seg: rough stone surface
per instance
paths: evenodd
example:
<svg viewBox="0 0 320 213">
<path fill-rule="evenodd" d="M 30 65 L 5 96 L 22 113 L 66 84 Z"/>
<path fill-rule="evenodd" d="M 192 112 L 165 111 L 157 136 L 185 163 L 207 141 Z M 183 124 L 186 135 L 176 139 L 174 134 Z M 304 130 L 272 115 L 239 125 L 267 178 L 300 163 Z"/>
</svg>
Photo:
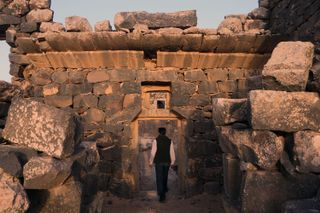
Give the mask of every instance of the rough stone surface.
<svg viewBox="0 0 320 213">
<path fill-rule="evenodd" d="M 33 157 L 23 168 L 24 188 L 29 189 L 49 189 L 63 184 L 66 179 L 67 179 L 71 172 L 71 162 L 67 162 L 58 160 L 50 157 Z"/>
<path fill-rule="evenodd" d="M 302 199 L 300 200 L 294 200 L 285 202 L 282 206 L 282 212 L 285 213 L 313 213 L 320 212 L 320 204 L 319 200 L 315 199 Z"/>
<path fill-rule="evenodd" d="M 249 95 L 251 114 L 251 124 L 254 129 L 260 129 L 280 131 L 293 132 L 304 130 L 320 130 L 320 120 L 318 116 L 314 116 L 319 113 L 320 102 L 318 93 L 296 92 L 274 91 L 260 90 L 250 91 Z"/>
<path fill-rule="evenodd" d="M 77 213 L 81 212 L 82 190 L 82 185 L 78 182 L 73 181 L 69 181 L 63 185 L 50 189 L 46 191 L 38 191 L 38 193 L 35 200 L 31 200 L 31 203 L 37 203 L 38 205 L 32 208 L 33 212 L 42 212 L 53 213 L 60 212 L 73 213 Z"/>
<path fill-rule="evenodd" d="M 195 10 L 190 10 L 188 11 L 182 11 L 171 13 L 148 13 L 144 11 L 140 12 L 121 12 L 116 14 L 114 20 L 114 24 L 117 29 L 122 28 L 133 29 L 135 24 L 145 24 L 151 29 L 170 27 L 185 28 L 197 25 L 197 18 Z"/>
<path fill-rule="evenodd" d="M 268 131 L 254 131 L 246 129 L 240 130 L 234 129 L 231 127 L 228 126 L 224 127 L 218 127 L 217 130 L 218 133 L 220 146 L 225 153 L 229 153 L 240 158 L 242 160 L 256 165 L 263 169 L 273 169 L 280 158 L 281 158 L 284 147 L 284 138 L 278 136 L 272 132 Z"/>
<path fill-rule="evenodd" d="M 23 145 L 44 152 L 49 155 L 59 158 L 68 156 L 72 154 L 77 143 L 77 134 L 75 118 L 72 114 L 38 102 L 31 100 L 20 98 L 16 98 L 12 102 L 7 120 L 6 126 L 3 132 L 3 137 L 8 140 L 14 143 Z"/>
<path fill-rule="evenodd" d="M 95 32 L 111 31 L 112 31 L 112 27 L 109 20 L 102 20 L 104 21 L 97 22 L 95 25 Z"/>
<path fill-rule="evenodd" d="M 16 16 L 20 16 L 26 14 L 29 10 L 28 5 L 26 0 L 13 0 L 4 10 L 5 13 L 10 14 Z"/>
<path fill-rule="evenodd" d="M 223 20 L 218 27 L 218 33 L 221 34 L 228 34 L 239 33 L 243 31 L 243 28 L 241 20 L 239 18 L 231 17 L 230 17 Z"/>
<path fill-rule="evenodd" d="M 31 9 L 49 9 L 51 5 L 51 0 L 30 0 L 29 4 Z"/>
<path fill-rule="evenodd" d="M 242 212 L 257 212 L 258 209 L 260 213 L 281 212 L 281 205 L 288 200 L 301 199 L 312 197 L 315 195 L 320 185 L 319 179 L 316 175 L 299 176 L 292 178 L 288 178 L 284 177 L 281 173 L 277 172 L 271 172 L 258 171 L 254 172 L 246 172 L 246 174 L 242 194 Z"/>
<path fill-rule="evenodd" d="M 22 95 L 23 94 L 21 89 L 17 86 L 4 81 L 0 81 L 0 101 L 6 102 L 10 102 L 11 101 L 13 97 Z"/>
<path fill-rule="evenodd" d="M 52 22 L 42 22 L 40 26 L 40 32 L 61 32 L 65 31 L 65 29 L 62 23 Z"/>
<path fill-rule="evenodd" d="M 268 19 L 269 17 L 269 12 L 266 8 L 260 7 L 258 8 L 256 8 L 249 13 L 248 16 L 249 17 L 253 19 Z"/>
<path fill-rule="evenodd" d="M 0 170 L 0 212 L 13 212 L 22 213 L 27 211 L 29 207 L 29 201 L 27 195 L 22 186 L 19 182 L 19 180 L 6 173 L 1 169 Z"/>
<path fill-rule="evenodd" d="M 320 134 L 319 132 L 307 131 L 300 131 L 294 134 L 294 152 L 297 163 L 297 170 L 300 172 L 308 173 L 309 172 L 320 173 Z"/>
<path fill-rule="evenodd" d="M 6 153 L 1 150 L 0 153 L 0 167 L 3 171 L 12 176 L 18 178 L 22 176 L 22 167 L 16 154 L 11 152 Z"/>
<path fill-rule="evenodd" d="M 78 16 L 70 16 L 65 19 L 65 27 L 68 32 L 92 32 L 93 30 L 89 22 L 86 18 Z"/>
<path fill-rule="evenodd" d="M 213 98 L 212 114 L 213 120 L 215 124 L 215 125 L 219 126 L 228 124 L 236 122 L 242 122 L 246 123 L 248 120 L 248 104 L 247 99 L 231 99 L 217 98 Z"/>
<path fill-rule="evenodd" d="M 264 67 L 262 74 L 263 74 L 263 88 L 273 90 L 298 91 L 304 91 L 306 88 L 307 82 L 309 75 L 309 71 L 312 65 L 314 46 L 311 42 L 282 42 L 277 45 L 272 54 L 271 57 L 267 63 Z"/>
<path fill-rule="evenodd" d="M 32 10 L 27 14 L 26 19 L 29 22 L 34 22 L 38 23 L 43 22 L 48 22 L 52 21 L 53 17 L 53 11 L 48 9 L 35 9 L 33 10 Z"/>
</svg>

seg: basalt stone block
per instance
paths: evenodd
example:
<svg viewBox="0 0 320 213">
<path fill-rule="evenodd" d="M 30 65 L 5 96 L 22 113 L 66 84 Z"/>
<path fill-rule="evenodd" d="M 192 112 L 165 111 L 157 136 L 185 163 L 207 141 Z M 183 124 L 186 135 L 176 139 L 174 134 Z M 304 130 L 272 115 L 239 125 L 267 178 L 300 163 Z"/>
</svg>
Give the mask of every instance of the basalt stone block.
<svg viewBox="0 0 320 213">
<path fill-rule="evenodd" d="M 12 76 L 19 78 L 23 77 L 23 73 L 24 67 L 20 65 L 16 64 L 10 64 L 10 69 L 9 74 Z"/>
<path fill-rule="evenodd" d="M 10 2 L 7 7 L 3 9 L 3 12 L 7 14 L 9 14 L 15 16 L 21 16 L 25 14 L 29 11 L 28 4 L 26 0 L 14 0 Z"/>
<path fill-rule="evenodd" d="M 36 203 L 38 206 L 32 206 L 30 210 L 33 212 L 44 212 L 51 213 L 60 212 L 77 213 L 81 212 L 82 192 L 82 186 L 80 182 L 73 181 L 69 181 L 63 185 L 47 190 L 40 190 L 35 192 L 34 200 L 33 198 L 30 203 Z"/>
<path fill-rule="evenodd" d="M 199 94 L 214 94 L 219 92 L 217 83 L 214 81 L 202 81 L 199 85 L 199 86 L 198 90 Z"/>
<path fill-rule="evenodd" d="M 155 71 L 143 70 L 139 70 L 137 73 L 137 80 L 140 81 L 166 82 L 176 81 L 178 79 L 178 75 L 176 70 L 169 70 Z"/>
<path fill-rule="evenodd" d="M 87 123 L 92 123 L 103 122 L 105 118 L 106 115 L 105 115 L 104 111 L 101 110 L 96 108 L 90 108 L 90 109 L 86 111 L 83 115 L 84 118 Z"/>
<path fill-rule="evenodd" d="M 95 25 L 95 32 L 110 31 L 112 31 L 112 27 L 109 20 L 102 20 L 104 21 L 97 22 Z"/>
<path fill-rule="evenodd" d="M 117 29 L 124 28 L 129 29 L 133 29 L 136 24 L 143 24 L 147 25 L 151 29 L 169 27 L 186 28 L 197 25 L 197 18 L 195 10 L 189 10 L 187 11 L 182 11 L 170 13 L 149 13 L 144 11 L 140 12 L 121 12 L 116 14 L 114 20 L 114 24 Z"/>
<path fill-rule="evenodd" d="M 65 28 L 62 23 L 52 22 L 42 22 L 40 26 L 40 32 L 44 32 L 42 33 L 49 32 L 61 32 L 65 31 Z"/>
<path fill-rule="evenodd" d="M 0 101 L 5 102 L 11 102 L 12 98 L 16 96 L 21 96 L 23 93 L 21 89 L 17 86 L 9 83 L 5 81 L 0 81 Z"/>
<path fill-rule="evenodd" d="M 21 20 L 20 18 L 15 16 L 3 14 L 0 14 L 0 25 L 7 25 L 16 24 L 20 24 Z"/>
<path fill-rule="evenodd" d="M 299 200 L 293 200 L 285 202 L 282 206 L 282 213 L 300 213 L 304 212 L 305 213 L 320 212 L 320 204 L 319 200 L 315 199 L 303 199 Z"/>
<path fill-rule="evenodd" d="M 313 197 L 316 193 L 320 185 L 320 182 L 318 177 L 314 175 L 300 175 L 296 177 L 284 177 L 281 173 L 277 172 L 263 171 L 247 171 L 245 175 L 242 192 L 242 212 L 246 213 L 257 212 L 265 213 L 274 212 L 281 212 L 281 208 L 282 204 L 289 200 L 303 199 L 306 198 Z"/>
<path fill-rule="evenodd" d="M 265 8 L 261 7 L 257 8 L 256 8 L 249 13 L 248 16 L 249 18 L 254 19 L 268 19 L 269 17 L 269 10 Z"/>
<path fill-rule="evenodd" d="M 93 107 L 97 107 L 98 101 L 98 97 L 93 94 L 82 94 L 75 96 L 73 100 L 73 105 L 75 108 L 88 107 L 88 108 Z"/>
<path fill-rule="evenodd" d="M 79 84 L 80 83 L 84 83 L 87 75 L 87 72 L 85 71 L 79 70 L 75 69 L 77 70 L 71 70 L 67 73 L 69 74 L 68 77 L 71 83 Z"/>
<path fill-rule="evenodd" d="M 68 81 L 68 72 L 62 71 L 54 71 L 56 72 L 52 73 L 51 79 L 53 80 L 51 81 L 55 81 L 54 82 L 62 84 Z"/>
<path fill-rule="evenodd" d="M 35 22 L 22 22 L 20 25 L 20 31 L 24 33 L 30 33 L 34 32 L 38 30 L 38 24 Z"/>
<path fill-rule="evenodd" d="M 246 129 L 237 130 L 229 126 L 224 127 L 217 127 L 217 134 L 218 132 L 220 146 L 225 153 L 229 153 L 239 158 L 244 161 L 249 162 L 258 166 L 263 169 L 269 170 L 274 168 L 279 159 L 281 158 L 284 147 L 284 137 L 278 137 L 275 133 L 268 131 L 254 131 Z"/>
<path fill-rule="evenodd" d="M 1 150 L 0 153 L 0 168 L 4 170 L 3 171 L 12 176 L 17 178 L 22 177 L 22 167 L 20 161 L 19 163 L 19 159 L 15 153 L 10 152 L 6 153 Z"/>
<path fill-rule="evenodd" d="M 24 65 L 30 64 L 30 62 L 27 56 L 20 54 L 10 53 L 9 56 L 9 61 L 12 63 Z"/>
<path fill-rule="evenodd" d="M 320 140 L 320 134 L 319 132 L 309 131 L 300 131 L 295 133 L 294 134 L 294 153 L 297 163 L 297 167 L 296 167 L 299 172 L 309 173 L 312 172 L 316 173 L 320 173 L 320 146 L 319 148 Z"/>
<path fill-rule="evenodd" d="M 228 78 L 229 70 L 227 69 L 208 69 L 207 71 L 206 69 L 206 73 L 209 81 L 223 81 L 228 80 Z"/>
<path fill-rule="evenodd" d="M 195 92 L 196 90 L 196 85 L 191 83 L 185 82 L 172 82 L 172 88 L 171 105 L 174 106 L 183 106 L 188 104 L 191 97 Z"/>
<path fill-rule="evenodd" d="M 105 112 L 109 115 L 113 114 L 114 113 L 118 112 L 122 110 L 123 98 L 123 96 L 117 95 L 103 95 L 99 97 L 98 107 L 102 109 L 105 109 Z"/>
<path fill-rule="evenodd" d="M 133 81 L 135 80 L 137 75 L 137 71 L 135 70 L 118 69 L 116 70 L 111 70 L 109 71 L 110 81 L 122 82 L 127 81 Z"/>
<path fill-rule="evenodd" d="M 14 154 L 15 155 L 18 157 L 18 160 L 21 165 L 22 166 L 29 161 L 32 157 L 37 156 L 37 152 L 33 149 L 22 146 L 14 145 L 0 145 L 0 155 Z M 8 166 L 7 164 L 6 166 Z M 10 164 L 9 166 L 11 166 Z"/>
<path fill-rule="evenodd" d="M 184 77 L 185 81 L 205 81 L 207 79 L 205 73 L 201 70 L 193 70 L 191 71 L 187 71 L 184 73 Z"/>
<path fill-rule="evenodd" d="M 253 129 L 282 131 L 287 132 L 294 132 L 308 129 L 318 131 L 320 128 L 320 120 L 318 116 L 314 116 L 319 113 L 320 102 L 318 93 L 296 92 L 275 91 L 261 90 L 250 91 L 249 95 L 251 114 L 251 124 Z"/>
<path fill-rule="evenodd" d="M 91 93 L 93 88 L 92 84 L 84 83 L 82 84 L 69 84 L 61 85 L 59 90 L 59 94 L 63 96 L 68 96 L 68 95 L 72 96 L 76 95 L 83 94 Z"/>
<path fill-rule="evenodd" d="M 0 170 L 0 212 L 25 212 L 29 209 L 30 203 L 28 197 L 24 189 L 20 183 L 18 179 L 6 173 L 1 169 Z"/>
<path fill-rule="evenodd" d="M 311 68 L 313 59 L 314 45 L 309 42 L 280 42 L 274 50 L 272 54 L 270 59 L 264 67 L 262 72 L 263 78 L 263 88 L 273 90 L 298 91 L 304 91 L 306 88 L 310 68 Z"/>
<path fill-rule="evenodd" d="M 18 50 L 22 53 L 39 53 L 40 51 L 39 47 L 38 47 L 32 39 L 33 38 L 27 37 L 18 37 L 16 40 L 16 44 L 18 48 Z"/>
<path fill-rule="evenodd" d="M 49 9 L 35 9 L 33 10 L 32 10 L 27 14 L 26 19 L 29 22 L 34 22 L 39 23 L 44 22 L 48 22 L 52 21 L 53 17 L 53 11 Z"/>
<path fill-rule="evenodd" d="M 49 84 L 52 82 L 51 77 L 52 70 L 48 69 L 39 69 L 41 70 L 34 71 L 30 79 L 34 85 L 41 85 L 41 86 Z"/>
<path fill-rule="evenodd" d="M 43 96 L 47 96 L 56 95 L 59 93 L 59 86 L 60 85 L 56 84 L 52 83 L 54 84 L 50 84 L 43 86 Z"/>
<path fill-rule="evenodd" d="M 51 95 L 53 96 L 49 96 L 45 97 L 45 100 L 44 100 L 47 105 L 54 106 L 59 108 L 63 108 L 67 107 L 72 106 L 72 96 L 70 95 Z"/>
<path fill-rule="evenodd" d="M 30 0 L 29 5 L 31 9 L 49 9 L 51 5 L 51 0 Z"/>
<path fill-rule="evenodd" d="M 51 156 L 59 158 L 63 158 L 71 155 L 74 151 L 75 146 L 78 144 L 77 125 L 75 118 L 72 114 L 38 102 L 37 101 L 20 98 L 16 98 L 12 102 L 7 119 L 6 127 L 3 132 L 3 137 L 13 143 L 22 145 L 42 151 Z"/>
<path fill-rule="evenodd" d="M 141 93 L 141 85 L 140 83 L 130 82 L 125 82 L 120 85 L 121 92 L 124 94 Z"/>
<path fill-rule="evenodd" d="M 105 81 L 109 80 L 110 76 L 109 78 L 109 73 L 105 70 L 106 71 L 102 70 L 98 71 L 100 70 L 96 71 L 92 71 L 88 73 L 87 78 L 88 82 L 91 83 L 96 83 Z"/>
<path fill-rule="evenodd" d="M 86 18 L 78 16 L 70 16 L 65 19 L 65 27 L 68 32 L 92 32 L 93 30 L 89 22 Z"/>
<path fill-rule="evenodd" d="M 243 26 L 240 18 L 232 17 L 228 17 L 222 21 L 218 27 L 218 33 L 221 34 L 228 34 L 239 33 L 243 31 Z"/>
<path fill-rule="evenodd" d="M 71 173 L 72 162 L 68 161 L 63 161 L 50 157 L 33 157 L 28 163 L 24 165 L 23 170 L 24 184 L 24 188 L 29 189 L 48 189 L 52 188 L 56 186 L 62 185 Z"/>
<path fill-rule="evenodd" d="M 218 126 L 221 126 L 237 122 L 242 122 L 247 123 L 248 119 L 248 103 L 247 99 L 233 99 L 217 98 L 213 98 L 212 103 L 212 115 L 214 123 Z"/>
</svg>

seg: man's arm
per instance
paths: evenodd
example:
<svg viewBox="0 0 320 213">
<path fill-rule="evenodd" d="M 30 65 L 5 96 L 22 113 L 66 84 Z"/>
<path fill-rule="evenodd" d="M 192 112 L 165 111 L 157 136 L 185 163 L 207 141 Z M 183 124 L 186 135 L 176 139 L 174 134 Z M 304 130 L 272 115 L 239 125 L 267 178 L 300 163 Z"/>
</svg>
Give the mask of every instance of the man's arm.
<svg viewBox="0 0 320 213">
<path fill-rule="evenodd" d="M 153 140 L 152 145 L 151 151 L 151 155 L 149 161 L 149 165 L 152 165 L 154 160 L 155 155 L 157 150 L 157 147 L 156 140 Z"/>
<path fill-rule="evenodd" d="M 170 153 L 171 165 L 174 165 L 176 159 L 175 154 L 173 143 L 174 142 L 171 142 L 170 149 Z"/>
</svg>

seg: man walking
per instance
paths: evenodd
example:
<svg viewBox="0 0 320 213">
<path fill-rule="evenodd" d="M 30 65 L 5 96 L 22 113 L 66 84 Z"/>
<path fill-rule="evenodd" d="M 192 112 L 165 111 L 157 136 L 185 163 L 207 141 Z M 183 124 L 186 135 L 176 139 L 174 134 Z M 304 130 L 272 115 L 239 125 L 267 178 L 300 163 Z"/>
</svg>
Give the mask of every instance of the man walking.
<svg viewBox="0 0 320 213">
<path fill-rule="evenodd" d="M 165 194 L 168 190 L 167 184 L 168 180 L 168 173 L 170 165 L 174 165 L 175 161 L 175 154 L 173 144 L 171 140 L 166 135 L 166 129 L 164 128 L 160 128 L 158 129 L 159 133 L 159 136 L 153 141 L 152 145 L 150 161 L 150 165 L 155 164 L 156 177 L 157 191 L 159 198 L 159 202 L 164 202 L 166 198 Z"/>
</svg>

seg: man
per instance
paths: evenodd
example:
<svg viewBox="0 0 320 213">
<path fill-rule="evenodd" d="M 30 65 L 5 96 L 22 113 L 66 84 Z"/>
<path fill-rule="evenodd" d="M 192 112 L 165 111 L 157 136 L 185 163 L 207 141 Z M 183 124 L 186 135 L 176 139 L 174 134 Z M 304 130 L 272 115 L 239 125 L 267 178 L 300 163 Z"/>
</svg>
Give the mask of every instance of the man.
<svg viewBox="0 0 320 213">
<path fill-rule="evenodd" d="M 170 165 L 173 166 L 175 162 L 175 154 L 173 144 L 171 140 L 166 135 L 166 129 L 164 128 L 160 128 L 158 129 L 159 133 L 159 136 L 154 140 L 152 144 L 151 155 L 149 163 L 152 167 L 153 162 L 155 165 L 156 177 L 157 191 L 159 198 L 159 202 L 164 202 L 166 198 L 165 194 L 168 190 L 167 184 L 168 178 L 168 173 Z"/>
</svg>

